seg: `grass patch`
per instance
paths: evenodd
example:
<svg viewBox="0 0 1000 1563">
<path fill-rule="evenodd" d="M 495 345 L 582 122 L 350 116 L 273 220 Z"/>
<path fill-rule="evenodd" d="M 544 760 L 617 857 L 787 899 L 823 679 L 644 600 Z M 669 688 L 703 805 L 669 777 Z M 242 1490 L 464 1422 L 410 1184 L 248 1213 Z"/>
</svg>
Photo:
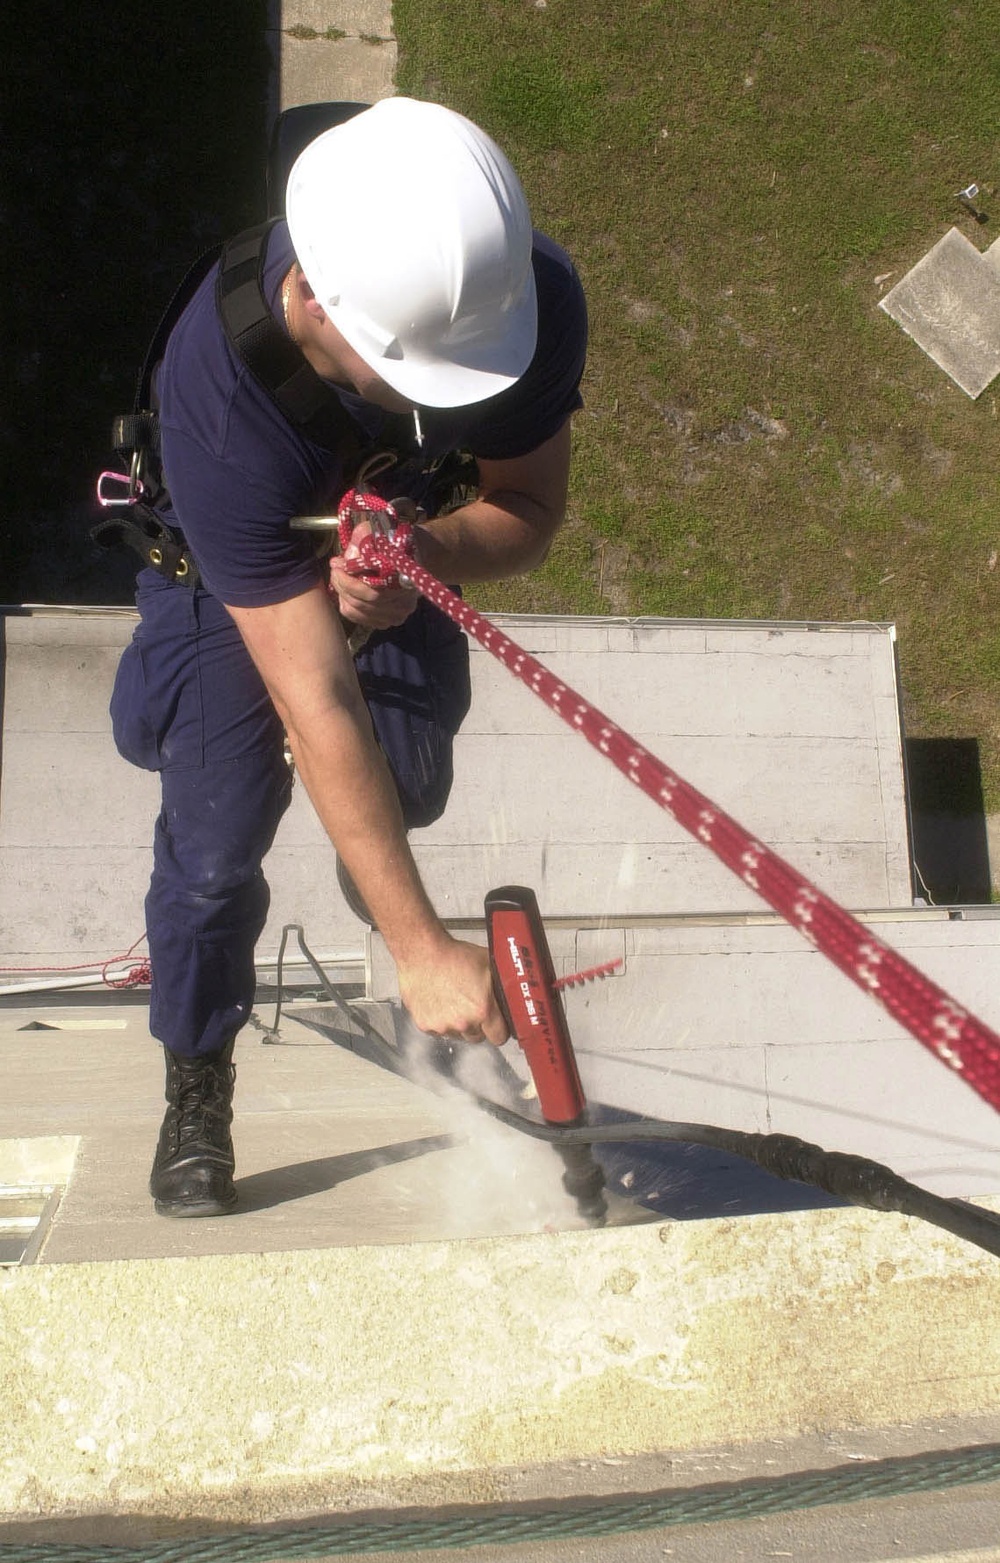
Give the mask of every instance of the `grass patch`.
<svg viewBox="0 0 1000 1563">
<path fill-rule="evenodd" d="M 288 36 L 300 41 L 314 41 L 321 38 L 327 41 L 341 41 L 349 35 L 342 29 L 332 26 L 320 31 L 307 24 L 296 24 L 286 29 Z"/>
<path fill-rule="evenodd" d="M 999 234 L 995 127 L 1000 111 L 1000 38 L 991 6 L 922 0 L 919 6 L 812 0 L 785 9 L 757 0 L 721 10 L 706 0 L 638 0 L 616 11 L 591 0 L 482 0 L 395 0 L 401 91 L 436 97 L 483 123 L 506 147 L 523 176 L 537 221 L 573 253 L 589 294 L 592 334 L 583 413 L 577 417 L 570 521 L 536 578 L 477 593 L 487 607 L 728 617 L 894 620 L 898 624 L 906 722 L 912 735 L 976 737 L 981 745 L 988 808 L 1000 809 L 1000 722 L 996 710 L 1000 527 L 996 507 L 997 393 L 972 403 L 877 308 L 882 293 L 954 223 L 983 248 Z M 953 196 L 975 178 L 991 221 L 980 229 Z"/>
</svg>

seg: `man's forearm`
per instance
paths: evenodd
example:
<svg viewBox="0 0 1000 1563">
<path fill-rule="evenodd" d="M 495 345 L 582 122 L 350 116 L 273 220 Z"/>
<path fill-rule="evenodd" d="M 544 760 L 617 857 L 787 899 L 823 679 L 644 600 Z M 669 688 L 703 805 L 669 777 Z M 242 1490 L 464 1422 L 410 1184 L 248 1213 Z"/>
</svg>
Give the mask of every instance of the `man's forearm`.
<svg viewBox="0 0 1000 1563">
<path fill-rule="evenodd" d="M 268 607 L 229 609 L 268 688 L 289 740 L 298 771 L 320 819 L 370 909 L 397 964 L 421 961 L 448 937 L 428 901 L 409 850 L 395 789 L 373 734 L 370 719 L 337 615 L 326 593 L 318 585 L 295 597 Z"/>
<path fill-rule="evenodd" d="M 505 504 L 505 495 L 487 500 L 481 499 L 418 527 L 417 557 L 430 572 L 442 580 L 468 584 L 509 578 L 535 569 L 545 560 L 550 544 L 550 528 L 532 523 L 529 505 L 514 495 Z"/>
<path fill-rule="evenodd" d="M 452 938 L 436 915 L 424 891 L 408 845 L 394 786 L 375 739 L 339 621 L 327 595 L 318 585 L 299 596 L 268 607 L 229 607 L 267 686 L 286 731 L 300 775 L 320 819 L 370 909 L 396 965 L 401 997 L 419 1028 L 445 1035 L 502 1042 L 507 1030 L 494 998 L 488 951 Z"/>
<path fill-rule="evenodd" d="M 479 460 L 481 490 L 477 499 L 458 510 L 425 523 L 418 530 L 418 558 L 438 578 L 449 582 L 472 583 L 501 579 L 525 573 L 540 566 L 565 515 L 571 439 L 569 419 L 556 434 L 526 456 L 501 461 Z"/>
</svg>

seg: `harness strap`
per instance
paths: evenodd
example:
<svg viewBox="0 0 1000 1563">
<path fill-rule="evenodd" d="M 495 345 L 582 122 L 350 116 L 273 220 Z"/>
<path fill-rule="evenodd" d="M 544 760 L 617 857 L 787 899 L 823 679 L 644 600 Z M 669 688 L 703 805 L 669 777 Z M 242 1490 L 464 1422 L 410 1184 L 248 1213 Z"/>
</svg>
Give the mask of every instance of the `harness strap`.
<svg viewBox="0 0 1000 1563">
<path fill-rule="evenodd" d="M 363 445 L 359 430 L 336 392 L 318 375 L 297 345 L 275 319 L 264 295 L 263 274 L 268 237 L 279 218 L 274 218 L 236 236 L 223 246 L 216 290 L 218 308 L 230 344 L 290 423 L 310 440 L 337 455 L 345 465 L 356 461 Z M 404 415 L 386 414 L 379 445 L 403 451 L 413 443 L 412 425 Z"/>
<path fill-rule="evenodd" d="M 312 441 L 347 461 L 356 456 L 360 443 L 355 427 L 343 404 L 308 363 L 301 351 L 273 317 L 263 291 L 263 270 L 267 238 L 276 220 L 272 219 L 235 237 L 223 246 L 216 289 L 217 306 L 230 344 L 291 424 Z"/>
<path fill-rule="evenodd" d="M 414 447 L 414 429 L 407 414 L 385 414 L 378 442 L 367 442 L 335 390 L 316 373 L 300 349 L 273 316 L 264 292 L 263 279 L 268 237 L 280 217 L 248 229 L 198 258 L 173 294 L 148 347 L 138 379 L 132 412 L 115 419 L 111 430 L 114 449 L 132 473 L 132 490 L 128 497 L 129 516 L 105 519 L 90 530 L 92 538 L 105 547 L 122 541 L 137 551 L 148 566 L 172 580 L 194 587 L 201 577 L 183 539 L 160 521 L 154 510 L 169 500 L 161 469 L 159 422 L 153 380 L 173 327 L 217 261 L 216 301 L 225 334 L 233 350 L 291 425 L 310 441 L 338 457 L 348 478 L 357 470 L 365 454 L 373 450 L 390 450 L 398 457 Z"/>
<path fill-rule="evenodd" d="M 200 572 L 184 541 L 166 527 L 151 507 L 140 500 L 130 506 L 127 514 L 108 517 L 91 528 L 90 535 L 100 546 L 107 547 L 124 544 L 139 554 L 146 566 L 172 582 L 194 588 L 200 583 Z"/>
</svg>

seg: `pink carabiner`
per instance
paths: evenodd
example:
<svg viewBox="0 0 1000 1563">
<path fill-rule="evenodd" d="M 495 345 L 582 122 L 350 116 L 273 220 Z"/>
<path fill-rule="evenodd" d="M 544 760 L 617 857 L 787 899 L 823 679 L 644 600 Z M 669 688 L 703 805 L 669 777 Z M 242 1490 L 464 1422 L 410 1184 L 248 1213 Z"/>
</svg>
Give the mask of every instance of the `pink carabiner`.
<svg viewBox="0 0 1000 1563">
<path fill-rule="evenodd" d="M 131 475 L 108 470 L 99 475 L 96 486 L 96 495 L 99 505 L 105 508 L 121 505 L 133 505 L 141 496 L 141 488 L 135 490 Z M 124 495 L 108 494 L 103 490 L 108 482 L 124 487 L 126 491 Z"/>
</svg>

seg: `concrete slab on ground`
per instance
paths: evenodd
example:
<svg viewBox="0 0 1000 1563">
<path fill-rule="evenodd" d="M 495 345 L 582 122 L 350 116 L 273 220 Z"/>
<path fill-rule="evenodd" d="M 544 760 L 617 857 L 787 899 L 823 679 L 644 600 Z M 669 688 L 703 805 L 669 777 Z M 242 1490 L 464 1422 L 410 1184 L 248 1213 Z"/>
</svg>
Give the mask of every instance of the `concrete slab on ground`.
<svg viewBox="0 0 1000 1563">
<path fill-rule="evenodd" d="M 986 816 L 986 825 L 992 889 L 994 896 L 1000 899 L 1000 813 Z"/>
<path fill-rule="evenodd" d="M 952 380 L 973 399 L 979 396 L 1000 372 L 1000 276 L 994 258 L 982 252 L 954 227 L 879 301 L 879 307 L 892 317 Z"/>
</svg>

